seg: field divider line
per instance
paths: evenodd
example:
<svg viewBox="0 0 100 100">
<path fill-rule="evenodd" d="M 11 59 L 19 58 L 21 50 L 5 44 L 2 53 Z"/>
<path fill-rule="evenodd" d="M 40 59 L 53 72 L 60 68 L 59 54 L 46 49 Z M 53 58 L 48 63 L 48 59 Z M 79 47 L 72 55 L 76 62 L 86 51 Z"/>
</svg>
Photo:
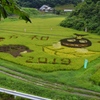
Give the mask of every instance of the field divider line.
<svg viewBox="0 0 100 100">
<path fill-rule="evenodd" d="M 25 35 L 29 35 L 27 34 L 32 35 L 39 35 L 37 36 L 41 35 L 40 36 L 42 35 L 54 37 L 54 36 L 65 37 L 67 37 L 63 35 L 63 36 L 61 35 L 49 34 L 42 33 L 38 32 L 40 33 L 36 32 L 32 33 L 34 32 L 26 32 L 26 33 L 24 31 L 12 30 L 4 29 L 0 29 L 0 31 L 1 31 L 5 32 L 3 31 L 7 32 L 9 31 L 10 32 L 15 32 L 17 34 L 23 35 L 18 32 L 24 33 L 26 34 Z"/>
</svg>

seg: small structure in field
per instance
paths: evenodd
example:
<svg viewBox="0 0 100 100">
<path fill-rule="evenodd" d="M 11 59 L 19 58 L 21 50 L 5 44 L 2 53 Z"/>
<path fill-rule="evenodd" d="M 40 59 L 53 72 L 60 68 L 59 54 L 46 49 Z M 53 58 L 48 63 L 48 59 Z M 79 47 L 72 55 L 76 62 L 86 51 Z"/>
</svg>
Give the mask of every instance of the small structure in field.
<svg viewBox="0 0 100 100">
<path fill-rule="evenodd" d="M 54 42 L 53 46 L 56 50 L 57 49 L 61 48 L 61 43 L 59 42 L 55 43 Z"/>
<path fill-rule="evenodd" d="M 74 10 L 70 9 L 64 9 L 64 12 L 72 12 Z"/>
</svg>

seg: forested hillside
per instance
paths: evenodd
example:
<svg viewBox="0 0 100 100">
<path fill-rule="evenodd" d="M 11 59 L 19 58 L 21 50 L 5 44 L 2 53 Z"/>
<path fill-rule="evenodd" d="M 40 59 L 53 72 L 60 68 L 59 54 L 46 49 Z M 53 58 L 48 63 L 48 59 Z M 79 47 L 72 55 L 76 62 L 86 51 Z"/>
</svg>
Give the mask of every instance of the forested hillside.
<svg viewBox="0 0 100 100">
<path fill-rule="evenodd" d="M 43 5 L 45 4 L 53 7 L 57 5 L 71 4 L 77 5 L 76 4 L 78 3 L 82 1 L 83 0 L 16 0 L 20 6 L 26 7 L 30 7 L 39 8 Z"/>
<path fill-rule="evenodd" d="M 87 31 L 92 33 L 96 33 L 100 35 L 100 0 L 85 0 L 85 1 L 78 5 L 74 11 L 69 15 L 70 16 L 66 18 L 66 19 L 62 21 L 60 25 L 64 27 L 74 28 L 75 29 L 84 31 L 88 32 Z"/>
</svg>

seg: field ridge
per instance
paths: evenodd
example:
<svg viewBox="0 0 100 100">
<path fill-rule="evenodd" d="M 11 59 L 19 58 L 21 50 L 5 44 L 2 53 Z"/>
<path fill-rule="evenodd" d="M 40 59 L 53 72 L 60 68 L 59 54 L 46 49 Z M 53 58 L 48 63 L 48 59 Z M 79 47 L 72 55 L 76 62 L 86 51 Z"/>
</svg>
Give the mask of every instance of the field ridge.
<svg viewBox="0 0 100 100">
<path fill-rule="evenodd" d="M 96 100 L 100 100 L 100 93 L 98 92 L 96 92 L 94 91 L 81 88 L 68 86 L 66 85 L 56 83 L 52 83 L 48 81 L 46 81 L 42 79 L 31 76 L 24 74 L 21 73 L 10 69 L 3 66 L 0 66 L 0 73 L 2 73 L 15 78 L 21 80 L 25 82 L 28 82 L 38 86 L 40 86 L 51 89 L 55 90 L 60 91 L 66 92 L 70 94 L 74 94 L 80 96 L 88 97 L 98 99 Z"/>
</svg>

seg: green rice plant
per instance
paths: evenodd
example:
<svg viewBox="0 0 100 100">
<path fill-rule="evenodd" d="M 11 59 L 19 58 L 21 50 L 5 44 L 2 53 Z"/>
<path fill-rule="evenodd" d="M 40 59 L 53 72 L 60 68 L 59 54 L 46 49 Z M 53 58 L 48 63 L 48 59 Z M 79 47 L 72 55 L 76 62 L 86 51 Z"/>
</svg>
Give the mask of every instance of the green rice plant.
<svg viewBox="0 0 100 100">
<path fill-rule="evenodd" d="M 86 57 L 89 61 L 90 62 L 94 56 L 98 57 L 99 53 L 100 50 L 98 49 L 99 45 L 99 44 L 94 38 L 93 39 L 94 35 L 92 36 L 91 40 L 93 43 L 93 45 L 91 47 L 87 48 L 88 52 L 86 53 L 82 52 L 78 52 L 76 48 L 72 48 L 64 47 L 63 46 L 59 49 L 60 48 L 56 49 L 52 46 L 56 41 L 56 43 L 61 40 L 60 39 L 68 37 L 73 37 L 71 36 L 75 33 L 73 32 L 81 33 L 78 31 L 66 28 L 59 26 L 59 22 L 64 18 L 62 17 L 56 17 L 52 18 L 45 18 L 47 19 L 40 18 L 36 18 L 32 19 L 32 22 L 34 23 L 30 24 L 31 23 L 26 24 L 21 21 L 11 21 L 9 22 L 5 20 L 4 22 L 1 22 L 1 28 L 0 32 L 1 36 L 5 38 L 4 40 L 0 42 L 1 47 L 3 45 L 15 44 L 24 45 L 28 47 L 33 52 L 25 53 L 20 53 L 21 56 L 14 58 L 14 56 L 8 53 L 0 52 L 0 58 L 25 66 L 35 69 L 43 71 L 52 71 L 70 69 L 78 69 L 82 67 L 84 62 L 84 60 Z M 70 61 L 69 65 L 65 66 L 67 65 L 61 64 L 63 62 L 62 59 L 66 59 L 69 58 L 70 60 Z M 53 65 L 54 59 L 55 61 L 55 65 Z M 80 32 L 83 34 L 84 34 L 84 32 Z M 99 38 L 95 36 L 95 38 Z M 56 60 L 56 58 L 58 59 L 60 60 Z M 75 61 L 77 60 L 78 62 Z M 20 24 L 20 28 L 19 26 Z M 43 23 L 45 24 L 42 24 Z M 5 26 L 7 27 L 4 27 Z M 46 60 L 48 61 L 45 61 Z M 46 63 L 43 63 L 44 62 Z"/>
<path fill-rule="evenodd" d="M 30 50 L 34 50 L 31 52 L 20 52 L 21 56 L 14 57 L 14 56 L 9 53 L 1 52 L 0 53 L 0 65 L 4 66 L 13 70 L 33 76 L 41 78 L 45 80 L 46 80 L 63 84 L 69 84 L 67 85 L 77 86 L 94 90 L 96 90 L 100 91 L 100 89 L 96 86 L 90 81 L 90 77 L 95 73 L 95 68 L 97 68 L 93 66 L 100 62 L 99 61 L 98 58 L 100 54 L 100 50 L 99 45 L 100 45 L 99 41 L 100 37 L 97 35 L 95 35 L 83 32 L 84 31 L 79 31 L 67 28 L 64 28 L 58 25 L 64 18 L 65 17 L 44 17 L 44 19 L 42 15 L 42 17 L 33 18 L 31 24 L 29 23 L 24 23 L 24 21 L 20 20 L 16 20 L 14 21 L 11 19 L 2 20 L 0 24 L 0 37 L 4 37 L 5 39 L 4 40 L 0 40 L 0 46 L 12 44 L 15 45 L 17 44 L 27 46 Z M 68 38 L 72 38 L 74 34 L 74 33 L 83 34 L 88 34 L 85 38 L 89 39 L 92 43 L 92 46 L 84 48 L 80 48 L 89 51 L 86 53 L 80 53 L 76 48 L 72 48 L 61 46 L 61 48 L 55 48 L 54 49 L 53 44 L 58 43 L 61 39 Z M 87 70 L 83 68 L 85 59 L 88 59 L 88 63 Z M 68 59 L 70 59 L 70 64 L 67 64 Z M 98 77 L 99 74 L 95 74 L 95 77 L 99 78 Z M 93 80 L 97 80 L 94 77 Z"/>
</svg>

